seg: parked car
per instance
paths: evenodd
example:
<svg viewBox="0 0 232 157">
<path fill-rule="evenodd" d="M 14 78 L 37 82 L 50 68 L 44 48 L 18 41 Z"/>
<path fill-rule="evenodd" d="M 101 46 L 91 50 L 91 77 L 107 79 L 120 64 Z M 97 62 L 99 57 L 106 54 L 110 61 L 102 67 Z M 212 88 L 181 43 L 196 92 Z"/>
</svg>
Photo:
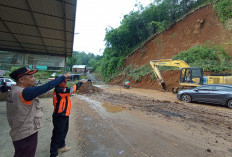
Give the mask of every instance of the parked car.
<svg viewBox="0 0 232 157">
<path fill-rule="evenodd" d="M 203 85 L 199 87 L 193 88 L 195 89 L 182 90 L 178 92 L 177 97 L 178 99 L 183 101 L 189 103 L 193 101 L 197 102 L 201 102 L 217 104 L 223 105 L 224 106 L 228 106 L 231 110 L 232 108 L 232 85 L 214 84 L 211 84 L 207 85 Z"/>
<path fill-rule="evenodd" d="M 0 82 L 6 82 L 6 84 L 9 88 L 10 87 L 14 85 L 16 85 L 16 82 L 9 78 L 0 78 Z"/>
<path fill-rule="evenodd" d="M 52 75 L 50 76 L 55 77 L 56 75 L 56 73 L 52 73 Z"/>
<path fill-rule="evenodd" d="M 71 81 L 80 80 L 80 75 L 78 74 L 70 74 L 70 77 L 69 78 Z"/>
</svg>

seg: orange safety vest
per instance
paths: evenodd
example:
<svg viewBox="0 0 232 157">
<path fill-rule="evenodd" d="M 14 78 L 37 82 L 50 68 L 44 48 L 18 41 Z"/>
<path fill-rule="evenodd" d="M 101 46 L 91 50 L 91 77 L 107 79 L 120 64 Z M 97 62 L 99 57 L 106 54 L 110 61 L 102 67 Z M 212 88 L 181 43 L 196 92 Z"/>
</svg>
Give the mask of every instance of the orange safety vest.
<svg viewBox="0 0 232 157">
<path fill-rule="evenodd" d="M 71 105 L 70 95 L 75 92 L 77 91 L 77 85 L 75 85 L 71 88 L 61 88 L 59 87 L 54 90 L 53 95 L 53 99 L 54 113 L 55 115 L 68 116 L 70 115 Z"/>
</svg>

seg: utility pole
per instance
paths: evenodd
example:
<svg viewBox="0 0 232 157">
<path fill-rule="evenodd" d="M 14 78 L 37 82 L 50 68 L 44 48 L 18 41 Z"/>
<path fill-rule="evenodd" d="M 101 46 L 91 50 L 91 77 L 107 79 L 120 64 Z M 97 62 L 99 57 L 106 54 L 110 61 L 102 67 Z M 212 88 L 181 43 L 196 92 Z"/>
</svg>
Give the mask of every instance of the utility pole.
<svg viewBox="0 0 232 157">
<path fill-rule="evenodd" d="M 66 61 L 67 57 L 65 52 L 65 57 L 64 70 L 64 74 L 66 74 L 66 71 L 67 63 Z"/>
</svg>

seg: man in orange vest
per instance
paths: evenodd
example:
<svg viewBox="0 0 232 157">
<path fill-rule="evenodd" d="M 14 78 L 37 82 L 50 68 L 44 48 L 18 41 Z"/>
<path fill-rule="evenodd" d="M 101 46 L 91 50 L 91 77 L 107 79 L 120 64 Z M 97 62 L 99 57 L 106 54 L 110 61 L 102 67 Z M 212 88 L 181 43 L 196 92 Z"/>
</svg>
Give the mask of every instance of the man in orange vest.
<svg viewBox="0 0 232 157">
<path fill-rule="evenodd" d="M 128 81 L 127 80 L 124 84 L 124 88 L 128 88 L 126 89 L 130 88 L 130 82 Z"/>
<path fill-rule="evenodd" d="M 83 83 L 84 82 L 79 82 L 69 89 L 66 85 L 67 78 L 66 80 L 55 87 L 53 94 L 53 103 L 54 107 L 53 118 L 53 126 L 54 126 L 51 140 L 50 155 L 50 157 L 56 157 L 58 156 L 58 152 L 62 153 L 70 150 L 72 148 L 68 146 L 66 146 L 65 141 L 65 139 L 68 131 L 69 123 L 69 117 L 71 108 L 71 104 L 70 95 L 76 92 L 80 87 Z"/>
</svg>

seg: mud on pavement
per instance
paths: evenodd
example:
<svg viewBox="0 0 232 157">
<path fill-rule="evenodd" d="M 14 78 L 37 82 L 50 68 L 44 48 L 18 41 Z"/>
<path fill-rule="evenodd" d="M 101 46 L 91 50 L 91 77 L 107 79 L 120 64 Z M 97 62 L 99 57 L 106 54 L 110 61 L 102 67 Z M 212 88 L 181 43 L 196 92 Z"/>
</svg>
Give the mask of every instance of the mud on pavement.
<svg viewBox="0 0 232 157">
<path fill-rule="evenodd" d="M 163 118 L 167 120 L 171 123 L 175 123 L 184 124 L 188 130 L 188 128 L 193 128 L 204 134 L 208 132 L 214 136 L 214 145 L 223 145 L 227 148 L 229 152 L 232 152 L 231 146 L 228 146 L 232 141 L 231 135 L 232 131 L 232 115 L 231 110 L 224 107 L 218 106 L 214 106 L 198 104 L 189 104 L 183 103 L 179 101 L 166 101 L 162 97 L 162 100 L 156 99 L 149 96 L 144 96 L 144 92 L 141 93 L 141 95 L 129 92 L 132 90 L 125 90 L 129 93 L 121 93 L 121 88 L 119 93 L 110 91 L 110 89 L 101 89 L 90 84 L 84 84 L 78 93 L 90 100 L 95 100 L 99 102 L 102 102 L 103 106 L 106 110 L 110 107 L 111 112 L 117 112 L 121 110 L 140 111 L 144 112 L 146 115 L 157 116 Z M 161 96 L 164 97 L 169 97 L 169 94 L 162 93 Z M 206 149 L 206 152 L 211 152 L 211 149 Z"/>
<path fill-rule="evenodd" d="M 79 89 L 77 93 L 79 94 L 83 94 L 88 93 L 88 94 L 93 93 L 98 93 L 102 92 L 102 89 L 99 88 L 92 85 L 93 84 L 88 83 L 84 83 Z"/>
<path fill-rule="evenodd" d="M 108 102 L 114 105 L 121 106 L 122 108 L 126 108 L 130 110 L 138 110 L 143 111 L 150 115 L 157 115 L 165 118 L 172 121 L 177 121 L 181 123 L 185 123 L 192 127 L 200 127 L 206 131 L 210 132 L 216 136 L 222 138 L 228 142 L 232 142 L 232 114 L 231 110 L 224 107 L 217 106 L 215 107 L 204 105 L 188 104 L 180 102 L 174 102 L 155 100 L 151 98 L 143 96 L 134 95 L 127 93 L 122 94 L 114 93 L 110 93 L 105 90 L 95 90 L 98 92 L 92 93 L 85 93 L 91 98 L 103 102 Z"/>
</svg>

